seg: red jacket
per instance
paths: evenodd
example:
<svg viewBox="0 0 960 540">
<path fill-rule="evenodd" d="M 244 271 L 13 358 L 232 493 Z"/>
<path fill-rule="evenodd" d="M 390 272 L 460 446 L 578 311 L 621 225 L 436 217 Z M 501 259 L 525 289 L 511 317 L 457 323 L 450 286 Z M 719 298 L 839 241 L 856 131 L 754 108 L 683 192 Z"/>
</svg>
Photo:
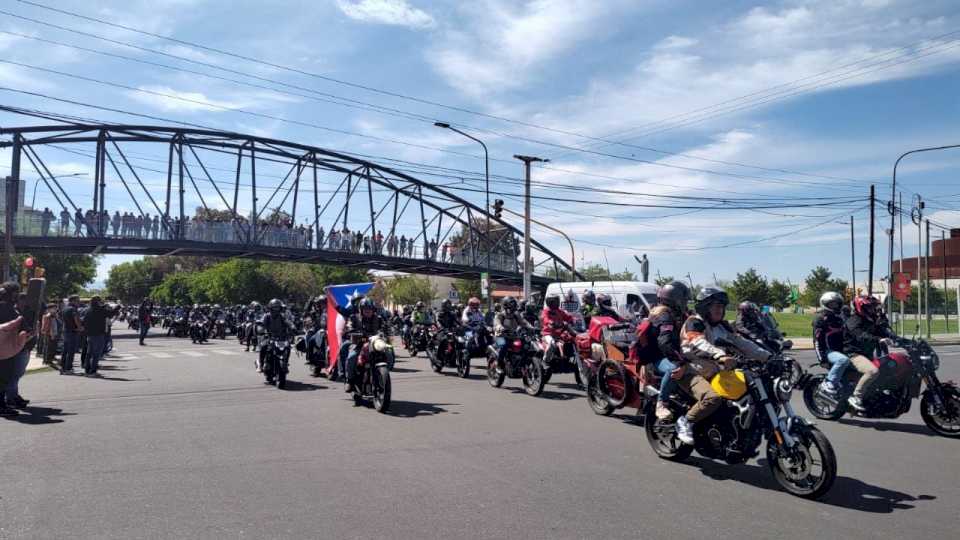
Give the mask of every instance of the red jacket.
<svg viewBox="0 0 960 540">
<path fill-rule="evenodd" d="M 544 336 L 549 335 L 559 339 L 567 325 L 572 325 L 574 321 L 573 317 L 568 313 L 560 308 L 553 310 L 545 306 L 541 314 L 541 331 Z M 555 328 L 554 324 L 558 325 Z"/>
</svg>

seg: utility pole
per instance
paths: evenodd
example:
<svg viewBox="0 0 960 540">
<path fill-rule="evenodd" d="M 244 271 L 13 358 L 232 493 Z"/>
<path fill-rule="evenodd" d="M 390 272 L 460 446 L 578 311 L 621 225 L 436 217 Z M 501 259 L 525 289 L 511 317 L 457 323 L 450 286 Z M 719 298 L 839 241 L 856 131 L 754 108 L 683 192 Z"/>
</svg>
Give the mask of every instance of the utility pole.
<svg viewBox="0 0 960 540">
<path fill-rule="evenodd" d="M 946 263 L 946 241 L 945 230 L 941 229 L 941 263 L 944 297 L 944 309 L 945 333 L 949 333 L 948 295 Z"/>
<path fill-rule="evenodd" d="M 855 256 L 855 247 L 854 224 L 854 217 L 855 216 L 851 215 L 849 220 L 850 226 L 850 234 L 851 256 L 851 290 L 856 290 L 856 279 Z"/>
<path fill-rule="evenodd" d="M 899 205 L 901 209 L 899 213 L 899 226 L 900 238 L 899 247 L 900 255 L 899 270 L 902 274 L 903 270 L 904 249 L 903 242 L 903 214 L 902 209 L 903 207 L 902 192 L 899 192 Z M 905 324 L 904 320 L 905 314 L 905 302 L 901 299 L 900 306 L 900 334 L 904 333 Z M 892 299 L 891 301 L 891 307 L 892 305 Z"/>
<path fill-rule="evenodd" d="M 531 292 L 531 285 L 532 265 L 530 260 L 531 240 L 530 242 L 531 226 L 531 163 L 536 162 L 549 162 L 549 159 L 523 155 L 514 155 L 514 158 L 524 162 L 525 173 L 524 228 L 523 271 L 523 295 L 524 299 L 529 299 Z"/>
<path fill-rule="evenodd" d="M 929 340 L 931 333 L 931 323 L 930 300 L 930 222 L 928 218 L 925 222 L 926 238 L 926 243 L 925 247 L 926 251 L 925 257 L 926 263 L 925 280 L 924 278 L 925 315 L 926 319 L 927 337 Z"/>
<path fill-rule="evenodd" d="M 22 141 L 19 133 L 14 133 L 12 148 L 11 172 L 10 176 L 6 177 L 5 186 L 5 244 L 3 254 L 2 271 L 4 283 L 10 280 L 14 252 L 13 239 L 15 223 L 15 214 L 19 198 L 20 168 Z"/>
<path fill-rule="evenodd" d="M 868 296 L 872 296 L 873 288 L 874 264 L 875 234 L 875 186 L 871 183 L 870 190 L 870 215 L 868 269 L 868 277 L 867 290 Z"/>
<path fill-rule="evenodd" d="M 922 286 L 923 280 L 922 275 L 922 225 L 923 213 L 925 205 L 921 196 L 917 193 L 914 197 L 913 207 L 911 211 L 911 220 L 918 226 L 918 238 L 917 275 L 918 290 L 917 299 L 917 308 L 916 333 L 919 334 L 922 309 L 923 295 L 923 290 Z"/>
</svg>

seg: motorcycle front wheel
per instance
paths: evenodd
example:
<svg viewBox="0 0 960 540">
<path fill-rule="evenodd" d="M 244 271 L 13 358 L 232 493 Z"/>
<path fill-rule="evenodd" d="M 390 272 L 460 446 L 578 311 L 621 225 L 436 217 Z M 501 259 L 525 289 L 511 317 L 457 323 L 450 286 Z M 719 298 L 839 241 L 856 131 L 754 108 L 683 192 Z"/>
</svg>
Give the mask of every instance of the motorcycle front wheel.
<svg viewBox="0 0 960 540">
<path fill-rule="evenodd" d="M 470 358 L 469 351 L 465 349 L 458 354 L 457 373 L 460 378 L 468 378 L 470 371 Z"/>
<path fill-rule="evenodd" d="M 386 413 L 389 407 L 391 399 L 391 382 L 388 368 L 385 366 L 377 366 L 373 374 L 373 402 L 375 410 L 381 413 Z"/>
<path fill-rule="evenodd" d="M 431 366 L 432 370 L 437 373 L 441 373 L 445 364 L 439 359 L 437 353 L 432 350 L 428 348 L 426 351 L 427 356 Z"/>
<path fill-rule="evenodd" d="M 522 379 L 524 388 L 527 394 L 534 397 L 539 396 L 542 392 L 546 381 L 543 368 L 540 362 L 536 360 L 532 360 L 524 370 Z"/>
<path fill-rule="evenodd" d="M 498 358 L 496 353 L 492 352 L 488 355 L 487 362 L 488 362 L 487 369 L 487 377 L 490 385 L 495 388 L 501 387 L 505 379 L 506 375 L 504 371 L 498 369 Z"/>
<path fill-rule="evenodd" d="M 782 447 L 771 441 L 767 443 L 767 460 L 773 476 L 782 487 L 793 495 L 809 499 L 817 499 L 823 496 L 830 490 L 836 479 L 837 469 L 836 457 L 831 444 L 824 434 L 812 426 L 806 426 L 794 436 L 799 444 L 793 449 Z"/>
<path fill-rule="evenodd" d="M 945 402 L 943 410 L 938 412 L 929 391 L 925 393 L 921 399 L 920 410 L 922 419 L 927 426 L 937 434 L 946 437 L 955 438 L 960 437 L 960 391 L 952 387 L 943 387 L 943 393 Z"/>
<path fill-rule="evenodd" d="M 819 389 L 825 377 L 820 375 L 810 378 L 803 390 L 803 396 L 804 402 L 809 411 L 816 417 L 820 419 L 833 421 L 840 418 L 845 414 L 846 410 L 845 400 L 842 398 L 835 399 L 836 404 L 832 404 L 825 399 L 820 393 Z"/>
<path fill-rule="evenodd" d="M 694 448 L 681 442 L 676 435 L 676 423 L 663 423 L 656 418 L 654 406 L 649 405 L 645 414 L 644 424 L 647 440 L 653 450 L 660 458 L 671 461 L 683 461 L 690 456 Z"/>
</svg>

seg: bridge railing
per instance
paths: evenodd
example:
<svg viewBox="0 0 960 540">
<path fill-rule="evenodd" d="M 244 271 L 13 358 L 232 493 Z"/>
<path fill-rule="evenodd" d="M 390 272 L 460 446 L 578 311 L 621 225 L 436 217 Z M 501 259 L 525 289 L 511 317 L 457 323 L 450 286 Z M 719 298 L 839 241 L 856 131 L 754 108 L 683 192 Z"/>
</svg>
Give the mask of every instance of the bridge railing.
<svg viewBox="0 0 960 540">
<path fill-rule="evenodd" d="M 419 243 L 408 243 L 401 253 L 399 241 L 391 242 L 387 236 L 378 242 L 367 236 L 358 241 L 354 235 L 334 234 L 315 239 L 313 229 L 270 225 L 263 225 L 255 236 L 246 225 L 220 221 L 198 222 L 187 220 L 180 231 L 174 222 L 166 228 L 160 219 L 153 218 L 150 225 L 124 225 L 122 219 L 116 222 L 111 218 L 103 221 L 99 235 L 96 216 L 77 221 L 74 217 L 62 220 L 36 211 L 25 210 L 15 216 L 14 233 L 18 237 L 90 238 L 127 239 L 135 242 L 180 240 L 196 242 L 318 251 L 332 253 L 353 253 L 366 255 L 428 261 L 465 266 L 474 266 L 473 257 L 469 250 L 448 246 L 436 246 L 433 250 Z M 500 251 L 490 253 L 490 269 L 505 272 L 520 272 L 518 259 Z M 487 254 L 478 252 L 476 258 L 477 266 L 486 267 Z M 0 210 L 0 230 L 5 223 L 4 211 Z M 534 273 L 541 275 L 542 268 L 537 268 Z"/>
</svg>

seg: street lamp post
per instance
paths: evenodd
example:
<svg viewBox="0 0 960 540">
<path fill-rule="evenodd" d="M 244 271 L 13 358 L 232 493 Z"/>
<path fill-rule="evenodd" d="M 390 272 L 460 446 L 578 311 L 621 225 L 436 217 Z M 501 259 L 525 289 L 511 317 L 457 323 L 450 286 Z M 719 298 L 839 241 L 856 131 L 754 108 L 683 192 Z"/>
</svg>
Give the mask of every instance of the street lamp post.
<svg viewBox="0 0 960 540">
<path fill-rule="evenodd" d="M 440 122 L 435 122 L 433 126 L 453 131 L 480 144 L 484 150 L 485 158 L 485 213 L 486 221 L 485 232 L 486 258 L 485 269 L 488 275 L 488 286 L 485 292 L 487 297 L 488 305 L 488 309 L 492 310 L 493 304 L 493 299 L 490 293 L 489 288 L 491 268 L 490 221 L 489 213 L 490 209 L 489 165 L 489 154 L 488 149 L 485 143 L 479 139 L 452 126 L 448 123 Z"/>
<path fill-rule="evenodd" d="M 523 155 L 514 155 L 514 158 L 524 162 L 525 172 L 525 201 L 524 224 L 523 277 L 523 295 L 524 299 L 529 299 L 531 292 L 531 283 L 532 265 L 530 259 L 531 243 L 530 239 L 531 231 L 531 163 L 536 162 L 549 162 L 549 159 Z"/>
</svg>

